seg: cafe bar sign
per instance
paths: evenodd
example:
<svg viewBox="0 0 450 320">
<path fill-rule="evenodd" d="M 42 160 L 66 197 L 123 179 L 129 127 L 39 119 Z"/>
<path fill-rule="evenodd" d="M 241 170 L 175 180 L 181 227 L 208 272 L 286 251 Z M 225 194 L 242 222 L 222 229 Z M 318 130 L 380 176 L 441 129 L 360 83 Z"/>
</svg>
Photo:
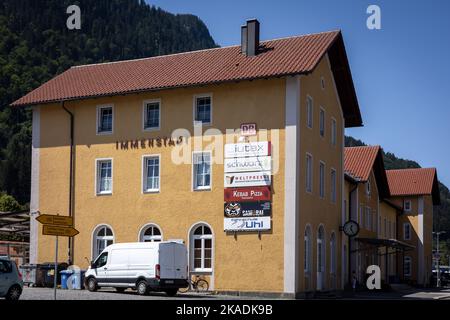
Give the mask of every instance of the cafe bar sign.
<svg viewBox="0 0 450 320">
<path fill-rule="evenodd" d="M 245 143 L 227 144 L 225 145 L 224 154 L 224 158 L 233 158 L 252 157 L 269 156 L 271 153 L 270 141 L 263 141 L 261 142 L 249 142 Z"/>
</svg>

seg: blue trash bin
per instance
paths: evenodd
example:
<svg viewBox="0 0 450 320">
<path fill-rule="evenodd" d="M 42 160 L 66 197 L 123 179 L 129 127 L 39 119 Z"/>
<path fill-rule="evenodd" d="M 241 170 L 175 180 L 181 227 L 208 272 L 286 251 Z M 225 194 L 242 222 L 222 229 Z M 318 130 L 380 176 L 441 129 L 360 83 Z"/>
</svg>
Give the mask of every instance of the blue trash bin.
<svg viewBox="0 0 450 320">
<path fill-rule="evenodd" d="M 68 279 L 73 272 L 72 270 L 62 270 L 64 271 L 60 271 L 61 279 L 61 288 L 64 289 L 68 289 L 68 282 L 67 284 Z"/>
</svg>

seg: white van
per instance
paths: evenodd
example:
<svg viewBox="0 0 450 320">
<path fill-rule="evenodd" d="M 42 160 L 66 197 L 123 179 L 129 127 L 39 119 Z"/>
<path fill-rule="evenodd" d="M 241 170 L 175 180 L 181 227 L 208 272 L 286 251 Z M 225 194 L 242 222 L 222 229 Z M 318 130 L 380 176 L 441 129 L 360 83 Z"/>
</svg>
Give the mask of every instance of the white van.
<svg viewBox="0 0 450 320">
<path fill-rule="evenodd" d="M 144 295 L 151 291 L 164 291 L 170 296 L 174 296 L 180 288 L 188 287 L 188 276 L 187 249 L 185 245 L 181 243 L 170 241 L 163 242 L 149 242 L 123 243 L 113 244 L 105 248 L 99 256 L 92 262 L 90 267 L 85 274 L 85 285 L 89 291 L 95 291 L 99 288 L 104 287 L 114 287 L 117 291 L 122 292 L 128 288 L 136 289 L 140 295 Z"/>
</svg>

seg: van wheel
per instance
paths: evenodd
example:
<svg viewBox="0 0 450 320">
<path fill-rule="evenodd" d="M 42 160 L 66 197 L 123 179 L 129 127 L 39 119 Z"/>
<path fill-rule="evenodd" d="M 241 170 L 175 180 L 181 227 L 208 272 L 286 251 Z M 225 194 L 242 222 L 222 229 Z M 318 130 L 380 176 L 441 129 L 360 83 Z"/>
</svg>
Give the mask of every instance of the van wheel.
<svg viewBox="0 0 450 320">
<path fill-rule="evenodd" d="M 21 294 L 21 290 L 20 286 L 14 285 L 9 290 L 6 296 L 5 297 L 6 300 L 19 300 Z"/>
<path fill-rule="evenodd" d="M 123 293 L 126 289 L 127 288 L 121 287 L 116 287 L 115 290 L 119 293 Z"/>
<path fill-rule="evenodd" d="M 146 295 L 148 292 L 147 282 L 144 280 L 140 280 L 137 284 L 137 293 L 140 295 Z"/>
<path fill-rule="evenodd" d="M 175 289 L 168 289 L 165 291 L 168 296 L 173 297 L 177 294 L 178 290 L 179 289 L 173 288 Z"/>
<path fill-rule="evenodd" d="M 97 291 L 98 287 L 97 284 L 97 280 L 96 282 L 95 278 L 92 277 L 88 279 L 87 283 L 87 287 L 90 292 L 94 292 Z"/>
</svg>

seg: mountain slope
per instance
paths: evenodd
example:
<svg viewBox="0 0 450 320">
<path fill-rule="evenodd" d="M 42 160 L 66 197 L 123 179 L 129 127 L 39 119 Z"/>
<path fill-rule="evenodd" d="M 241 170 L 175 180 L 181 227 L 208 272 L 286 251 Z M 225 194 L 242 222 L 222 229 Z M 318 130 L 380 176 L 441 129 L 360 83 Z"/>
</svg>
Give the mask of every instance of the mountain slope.
<svg viewBox="0 0 450 320">
<path fill-rule="evenodd" d="M 209 48 L 217 46 L 203 22 L 197 17 L 192 15 L 174 15 L 147 4 L 142 0 L 1 0 L 0 5 L 0 189 L 12 195 L 22 203 L 29 202 L 30 182 L 30 172 L 31 114 L 29 110 L 14 108 L 7 106 L 12 102 L 51 78 L 74 65 L 130 59 Z M 66 21 L 69 16 L 66 12 L 66 8 L 74 3 L 81 8 L 81 30 L 67 30 Z"/>
</svg>

